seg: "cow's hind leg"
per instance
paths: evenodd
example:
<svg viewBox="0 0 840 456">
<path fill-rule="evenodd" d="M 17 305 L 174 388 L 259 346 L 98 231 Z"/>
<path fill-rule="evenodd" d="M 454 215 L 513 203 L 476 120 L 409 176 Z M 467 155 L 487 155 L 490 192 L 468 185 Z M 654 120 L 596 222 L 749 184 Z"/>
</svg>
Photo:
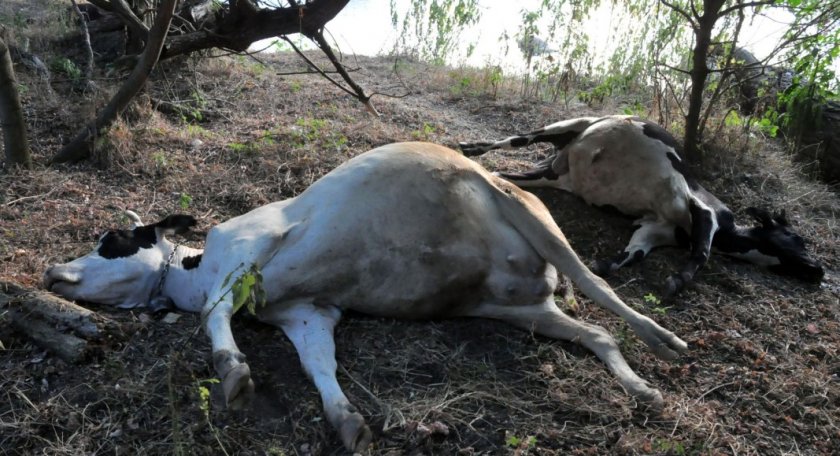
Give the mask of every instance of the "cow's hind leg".
<svg viewBox="0 0 840 456">
<path fill-rule="evenodd" d="M 319 307 L 309 303 L 301 303 L 285 309 L 274 315 L 261 315 L 261 319 L 281 328 L 296 348 L 305 371 L 312 380 L 320 394 L 325 413 L 332 426 L 339 432 L 342 442 L 350 452 L 363 452 L 372 440 L 372 435 L 362 416 L 349 401 L 341 389 L 336 377 L 337 364 L 335 357 L 334 328 L 341 316 L 339 309 L 332 307 Z"/>
<path fill-rule="evenodd" d="M 657 247 L 675 245 L 677 244 L 675 234 L 675 227 L 671 224 L 655 220 L 649 220 L 643 219 L 637 222 L 640 226 L 633 234 L 629 243 L 622 253 L 610 260 L 599 260 L 596 265 L 595 271 L 598 275 L 605 276 L 610 274 L 621 268 L 638 262 L 645 258 L 651 250 Z"/>
<path fill-rule="evenodd" d="M 468 316 L 491 318 L 506 321 L 516 326 L 545 336 L 579 343 L 594 353 L 613 373 L 627 392 L 652 409 L 660 410 L 664 403 L 662 395 L 657 389 L 651 387 L 631 369 L 622 355 L 614 338 L 602 327 L 576 320 L 565 314 L 549 299 L 543 304 L 523 306 L 483 305 L 470 312 Z"/>
<path fill-rule="evenodd" d="M 561 121 L 528 133 L 509 137 L 499 141 L 491 142 L 486 141 L 469 143 L 465 142 L 459 143 L 459 147 L 465 156 L 478 156 L 495 149 L 511 149 L 523 147 L 536 143 L 552 143 L 558 151 L 562 149 L 597 119 L 592 116 Z"/>
<path fill-rule="evenodd" d="M 507 180 L 513 183 L 519 187 L 551 187 L 571 192 L 571 183 L 569 174 L 568 153 L 566 149 L 561 149 L 554 154 L 537 164 L 536 168 L 531 170 L 519 173 L 515 172 L 496 172 L 494 174 Z"/>
</svg>

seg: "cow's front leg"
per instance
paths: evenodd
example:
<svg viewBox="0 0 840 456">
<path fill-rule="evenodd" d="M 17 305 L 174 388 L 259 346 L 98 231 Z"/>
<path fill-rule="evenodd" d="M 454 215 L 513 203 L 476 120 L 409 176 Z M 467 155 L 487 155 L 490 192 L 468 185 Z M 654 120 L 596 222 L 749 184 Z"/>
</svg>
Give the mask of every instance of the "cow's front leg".
<svg viewBox="0 0 840 456">
<path fill-rule="evenodd" d="M 221 290 L 212 295 L 202 312 L 202 316 L 205 322 L 205 330 L 211 341 L 214 367 L 221 382 L 227 407 L 236 410 L 243 408 L 248 404 L 253 396 L 254 384 L 251 379 L 250 370 L 245 361 L 245 355 L 240 352 L 233 337 L 230 322 L 232 314 L 232 297 L 228 294 Z"/>
<path fill-rule="evenodd" d="M 340 310 L 334 307 L 320 307 L 307 302 L 296 304 L 273 315 L 260 316 L 268 322 L 280 326 L 297 350 L 304 370 L 311 379 L 320 393 L 326 417 L 339 434 L 344 445 L 350 452 L 363 452 L 371 442 L 372 435 L 362 416 L 343 393 L 336 377 L 335 345 L 333 331 L 341 315 Z"/>
<path fill-rule="evenodd" d="M 691 215 L 691 252 L 689 260 L 683 267 L 680 272 L 669 277 L 666 283 L 665 296 L 672 296 L 679 292 L 687 284 L 691 282 L 697 272 L 707 261 L 710 255 L 711 247 L 714 236 L 718 228 L 715 212 L 704 204 L 696 200 L 690 200 L 689 207 Z"/>
<path fill-rule="evenodd" d="M 653 220 L 642 219 L 636 222 L 640 226 L 633 234 L 631 239 L 624 251 L 612 259 L 598 261 L 594 270 L 599 276 L 606 276 L 623 267 L 639 262 L 646 257 L 651 250 L 657 247 L 676 245 L 675 226 L 669 223 Z"/>
</svg>

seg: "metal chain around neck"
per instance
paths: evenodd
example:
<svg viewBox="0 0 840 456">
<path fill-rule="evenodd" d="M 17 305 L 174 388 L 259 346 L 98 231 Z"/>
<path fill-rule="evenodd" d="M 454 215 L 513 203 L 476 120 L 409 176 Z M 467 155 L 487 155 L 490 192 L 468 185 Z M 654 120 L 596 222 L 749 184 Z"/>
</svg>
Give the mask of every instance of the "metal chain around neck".
<svg viewBox="0 0 840 456">
<path fill-rule="evenodd" d="M 153 293 L 150 298 L 162 295 L 163 287 L 170 268 L 179 246 L 179 244 L 175 244 L 165 264 L 157 285 L 156 289 Z"/>
</svg>

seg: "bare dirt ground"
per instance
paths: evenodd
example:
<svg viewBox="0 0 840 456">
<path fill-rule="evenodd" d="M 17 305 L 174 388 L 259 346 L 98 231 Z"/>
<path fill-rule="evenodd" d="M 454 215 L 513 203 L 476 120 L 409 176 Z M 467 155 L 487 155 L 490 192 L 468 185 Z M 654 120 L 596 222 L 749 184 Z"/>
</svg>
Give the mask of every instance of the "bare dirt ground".
<svg viewBox="0 0 840 456">
<path fill-rule="evenodd" d="M 608 280 L 622 298 L 690 342 L 690 352 L 672 364 L 655 359 L 623 322 L 580 297 L 576 317 L 603 325 L 616 335 L 631 366 L 665 393 L 669 405 L 661 416 L 641 412 L 594 355 L 573 344 L 549 340 L 488 320 L 404 322 L 349 315 L 337 329 L 339 381 L 373 427 L 375 438 L 369 455 L 433 454 L 675 454 L 840 454 L 840 281 L 837 274 L 840 201 L 828 188 L 804 177 L 774 143 L 760 141 L 746 147 L 738 133 L 723 133 L 701 169 L 702 183 L 740 215 L 751 204 L 784 208 L 828 272 L 821 286 L 806 285 L 721 256 L 713 256 L 692 286 L 671 302 L 655 304 L 645 300 L 688 255 L 684 250 L 661 249 L 640 265 L 621 271 Z M 420 139 L 451 145 L 459 141 L 502 137 L 565 118 L 619 112 L 620 107 L 574 107 L 519 100 L 513 82 L 493 98 L 481 83 L 482 73 L 453 71 L 385 58 L 359 60 L 355 77 L 367 90 L 402 94 L 395 68 L 411 94 L 403 98 L 374 97 L 381 118 L 370 117 L 362 106 L 317 76 L 274 74 L 301 67 L 293 55 L 260 56 L 265 64 L 241 57 L 166 62 L 122 123 L 100 142 L 96 159 L 76 165 L 45 167 L 45 163 L 116 89 L 112 80 L 98 80 L 98 92 L 78 92 L 58 74 L 49 83 L 17 64 L 36 162 L 34 171 L 4 170 L 0 176 L 0 278 L 36 288 L 47 265 L 87 253 L 103 230 L 126 225 L 122 210 L 131 208 L 150 221 L 178 211 L 199 217 L 198 230 L 180 241 L 197 246 L 212 225 L 268 202 L 294 195 L 349 157 L 389 142 Z M 323 416 L 318 394 L 302 372 L 292 346 L 278 330 L 240 317 L 235 323 L 234 333 L 250 364 L 257 388 L 254 406 L 243 412 L 224 411 L 214 387 L 209 348 L 203 335 L 191 336 L 199 324 L 198 316 L 186 314 L 170 325 L 143 312 L 91 307 L 124 325 L 123 335 L 101 345 L 98 356 L 70 366 L 9 329 L 0 316 L 0 452 L 6 454 L 170 454 L 315 455 L 345 454 L 338 439 Z M 538 192 L 579 254 L 590 262 L 622 250 L 632 231 L 631 220 L 587 206 L 573 196 L 550 190 Z M 490 153 L 480 161 L 491 169 L 525 167 L 546 151 Z M 152 108 L 157 100 L 170 100 L 188 107 L 183 115 L 160 113 Z M 447 427 L 448 435 L 419 431 L 437 421 Z M 202 387 L 211 389 L 210 400 L 202 400 Z M 186 121 L 200 110 L 201 120 Z"/>
</svg>

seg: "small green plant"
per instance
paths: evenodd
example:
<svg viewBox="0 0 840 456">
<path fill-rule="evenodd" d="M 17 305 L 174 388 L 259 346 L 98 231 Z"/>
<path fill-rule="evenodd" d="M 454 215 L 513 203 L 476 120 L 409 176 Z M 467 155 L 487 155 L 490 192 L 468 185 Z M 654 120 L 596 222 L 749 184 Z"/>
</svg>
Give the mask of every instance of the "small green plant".
<svg viewBox="0 0 840 456">
<path fill-rule="evenodd" d="M 290 89 L 292 93 L 296 93 L 300 91 L 302 88 L 302 84 L 298 81 L 292 81 L 290 84 Z"/>
<path fill-rule="evenodd" d="M 436 128 L 432 125 L 428 123 L 424 122 L 422 127 L 420 129 L 412 131 L 411 135 L 413 139 L 418 140 L 428 140 L 432 134 L 436 133 Z"/>
<path fill-rule="evenodd" d="M 204 385 L 209 384 L 218 384 L 219 380 L 215 378 L 196 380 L 196 387 L 199 398 L 199 408 L 203 413 L 206 419 L 209 419 L 210 401 L 210 389 Z"/>
<path fill-rule="evenodd" d="M 493 98 L 496 98 L 498 90 L 504 79 L 504 74 L 500 66 L 496 65 L 489 70 L 489 72 L 486 77 L 486 80 L 492 89 L 492 94 Z"/>
<path fill-rule="evenodd" d="M 254 154 L 258 152 L 258 148 L 252 143 L 244 143 L 234 142 L 228 144 L 227 147 L 233 152 L 240 154 Z"/>
<path fill-rule="evenodd" d="M 266 301 L 265 291 L 263 287 L 263 279 L 260 268 L 253 262 L 247 269 L 234 280 L 230 287 L 219 299 L 216 304 L 219 302 L 229 293 L 233 294 L 233 301 L 232 312 L 236 313 L 244 306 L 250 314 L 254 315 L 256 311 L 257 306 L 264 306 Z M 226 276 L 222 284 L 222 288 L 228 287 L 227 286 L 236 271 L 244 268 L 244 264 L 241 264 Z"/>
<path fill-rule="evenodd" d="M 156 167 L 161 169 L 167 167 L 168 163 L 165 153 L 162 151 L 157 151 L 152 154 L 152 157 Z"/>
<path fill-rule="evenodd" d="M 178 203 L 181 210 L 185 210 L 189 208 L 193 200 L 192 196 L 185 192 L 180 194 Z"/>
<path fill-rule="evenodd" d="M 213 133 L 199 125 L 190 123 L 186 127 L 186 131 L 189 137 L 196 138 L 209 138 L 213 136 Z"/>
<path fill-rule="evenodd" d="M 724 119 L 724 124 L 728 127 L 739 127 L 743 126 L 744 122 L 743 118 L 739 115 L 736 110 L 729 111 Z"/>
<path fill-rule="evenodd" d="M 667 440 L 662 440 L 654 439 L 652 444 L 652 448 L 656 454 L 666 454 L 680 456 L 685 455 L 686 451 L 684 445 L 680 442 L 673 441 Z"/>
<path fill-rule="evenodd" d="M 82 72 L 75 63 L 67 58 L 63 57 L 54 59 L 50 62 L 50 67 L 52 71 L 63 74 L 73 81 L 78 81 L 82 76 Z"/>
<path fill-rule="evenodd" d="M 295 127 L 291 130 L 292 144 L 294 147 L 299 149 L 309 145 L 318 145 L 323 146 L 332 145 L 338 150 L 349 141 L 343 134 L 332 131 L 327 120 L 314 118 L 299 118 L 295 123 Z"/>
<path fill-rule="evenodd" d="M 528 449 L 532 448 L 536 445 L 537 441 L 536 436 L 528 436 L 524 438 L 520 438 L 512 434 L 507 437 L 505 443 L 509 448 Z"/>
<path fill-rule="evenodd" d="M 643 298 L 645 302 L 653 306 L 651 309 L 652 312 L 661 315 L 665 315 L 671 307 L 669 306 L 662 306 L 661 300 L 657 296 L 652 293 L 649 293 L 645 295 L 644 294 Z"/>
<path fill-rule="evenodd" d="M 218 444 L 222 454 L 228 455 L 229 454 L 226 450 L 221 440 L 221 437 L 217 427 L 212 422 L 210 419 L 210 389 L 204 384 L 218 384 L 220 380 L 213 378 L 210 379 L 196 380 L 195 383 L 198 396 L 199 407 L 203 414 L 206 422 L 208 426 L 211 430 L 215 439 Z"/>
</svg>

